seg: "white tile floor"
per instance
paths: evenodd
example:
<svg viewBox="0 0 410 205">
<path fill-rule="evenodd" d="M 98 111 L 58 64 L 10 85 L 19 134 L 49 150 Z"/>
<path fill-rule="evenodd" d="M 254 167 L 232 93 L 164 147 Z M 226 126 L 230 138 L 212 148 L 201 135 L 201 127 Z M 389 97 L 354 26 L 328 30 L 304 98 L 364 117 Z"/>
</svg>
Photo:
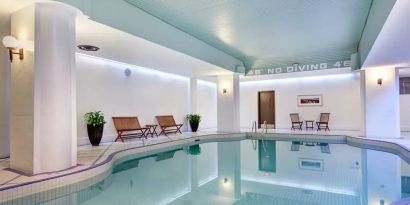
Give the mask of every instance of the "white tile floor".
<svg viewBox="0 0 410 205">
<path fill-rule="evenodd" d="M 78 147 L 77 160 L 78 166 L 74 168 L 67 170 L 59 172 L 40 174 L 33 176 L 26 176 L 4 169 L 9 168 L 9 160 L 4 160 L 0 161 L 0 189 L 11 185 L 48 178 L 54 176 L 62 175 L 84 169 L 99 163 L 105 160 L 108 156 L 114 152 L 130 148 L 146 147 L 148 145 L 152 145 L 166 143 L 199 136 L 203 136 L 213 134 L 218 134 L 214 131 L 202 131 L 197 133 L 185 132 L 182 134 L 171 134 L 167 137 L 163 135 L 156 137 L 150 137 L 147 139 L 141 139 L 139 138 L 127 140 L 123 143 L 124 142 L 115 142 L 103 143 L 99 146 L 95 146 L 87 145 Z"/>
<path fill-rule="evenodd" d="M 59 172 L 41 174 L 33 176 L 26 176 L 6 170 L 4 169 L 9 168 L 9 160 L 0 160 L 0 189 L 23 183 L 25 183 L 45 179 L 56 176 L 72 173 L 76 171 L 83 170 L 100 163 L 107 159 L 108 156 L 117 151 L 132 148 L 135 150 L 145 151 L 151 149 L 149 145 L 156 145 L 169 146 L 176 142 L 196 137 L 213 136 L 217 136 L 217 134 L 223 134 L 212 130 L 208 130 L 206 131 L 200 131 L 196 133 L 186 132 L 182 134 L 174 134 L 167 136 L 162 136 L 145 139 L 136 139 L 128 140 L 125 142 L 114 142 L 104 143 L 99 146 L 93 146 L 87 145 L 78 147 L 78 162 L 79 166 L 71 169 Z M 354 131 L 331 131 L 329 132 L 312 130 L 306 131 L 278 130 L 269 129 L 267 133 L 286 134 L 299 134 L 316 136 L 319 135 L 325 135 L 331 137 L 332 135 L 343 136 L 360 137 L 360 132 Z M 385 141 L 396 143 L 410 150 L 410 133 L 403 133 L 403 137 L 399 139 L 382 139 Z M 251 130 L 243 129 L 243 136 L 245 136 L 245 132 L 249 132 Z M 88 178 L 94 175 L 92 174 L 87 174 Z M 81 176 L 81 180 L 86 179 Z"/>
</svg>

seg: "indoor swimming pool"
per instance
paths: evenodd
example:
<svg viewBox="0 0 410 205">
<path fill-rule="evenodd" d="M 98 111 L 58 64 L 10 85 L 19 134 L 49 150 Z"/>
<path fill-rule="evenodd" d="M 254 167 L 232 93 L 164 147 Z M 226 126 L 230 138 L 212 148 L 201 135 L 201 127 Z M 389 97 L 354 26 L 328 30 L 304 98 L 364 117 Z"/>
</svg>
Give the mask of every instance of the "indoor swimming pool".
<svg viewBox="0 0 410 205">
<path fill-rule="evenodd" d="M 404 160 L 394 154 L 342 144 L 330 144 L 322 142 L 251 140 L 214 142 L 188 146 L 176 147 L 172 150 L 155 154 L 142 158 L 129 157 L 118 161 L 105 177 L 90 186 L 82 187 L 80 191 L 70 192 L 71 186 L 85 186 L 77 184 L 3 203 L 8 204 L 69 204 L 90 205 L 101 204 L 182 205 L 212 204 L 219 205 L 290 205 L 294 204 L 319 205 L 386 205 L 410 195 L 410 165 Z"/>
</svg>

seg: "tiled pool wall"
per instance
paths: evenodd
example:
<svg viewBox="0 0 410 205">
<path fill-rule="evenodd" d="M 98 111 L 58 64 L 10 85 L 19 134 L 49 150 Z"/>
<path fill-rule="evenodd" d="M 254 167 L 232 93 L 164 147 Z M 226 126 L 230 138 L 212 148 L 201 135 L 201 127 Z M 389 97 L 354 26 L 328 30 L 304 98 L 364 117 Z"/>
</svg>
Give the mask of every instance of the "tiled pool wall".
<svg viewBox="0 0 410 205">
<path fill-rule="evenodd" d="M 408 149 L 400 145 L 395 143 L 378 140 L 338 135 L 321 135 L 299 134 L 281 134 L 277 133 L 273 134 L 245 133 L 240 134 L 217 134 L 200 136 L 187 139 L 178 140 L 165 143 L 155 144 L 143 147 L 134 147 L 116 151 L 111 154 L 101 162 L 81 170 L 75 172 L 31 182 L 16 184 L 8 187 L 0 188 L 0 204 L 15 204 L 37 204 L 46 202 L 58 198 L 57 202 L 64 204 L 71 204 L 71 202 L 84 200 L 93 196 L 99 193 L 103 187 L 109 185 L 109 176 L 112 172 L 113 166 L 134 158 L 141 158 L 176 149 L 183 148 L 190 145 L 214 142 L 235 141 L 248 139 L 259 140 L 297 141 L 312 142 L 323 142 L 333 144 L 345 144 L 361 148 L 377 150 L 394 154 L 399 156 L 408 163 L 410 162 L 410 153 Z M 94 187 L 85 191 L 79 192 L 91 186 Z"/>
</svg>

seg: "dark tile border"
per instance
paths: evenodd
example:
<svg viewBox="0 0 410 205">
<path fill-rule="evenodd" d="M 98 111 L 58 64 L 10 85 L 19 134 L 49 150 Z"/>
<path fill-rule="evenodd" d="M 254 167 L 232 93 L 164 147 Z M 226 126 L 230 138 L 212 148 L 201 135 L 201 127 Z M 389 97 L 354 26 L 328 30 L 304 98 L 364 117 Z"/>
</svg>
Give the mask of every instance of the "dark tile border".
<svg viewBox="0 0 410 205">
<path fill-rule="evenodd" d="M 30 185 L 36 183 L 42 182 L 50 180 L 80 173 L 99 167 L 111 161 L 114 157 L 116 155 L 119 153 L 131 150 L 135 150 L 136 149 L 149 147 L 175 142 L 181 141 L 188 140 L 192 139 L 193 140 L 199 139 L 203 137 L 217 135 L 233 135 L 231 134 L 208 134 L 204 135 L 186 138 L 173 140 L 174 141 L 167 141 L 154 144 L 144 145 L 146 146 L 133 147 L 121 150 L 116 151 L 112 153 L 104 160 L 99 163 L 95 164 L 83 169 L 68 173 L 37 180 L 21 183 L 8 186 L 4 187 L 0 187 L 0 192 L 6 190 L 17 188 L 24 186 Z M 238 134 L 243 134 L 247 135 L 244 133 L 240 133 Z M 195 141 L 193 142 L 197 142 L 199 141 Z M 189 142 L 186 143 L 189 144 Z"/>
<path fill-rule="evenodd" d="M 4 170 L 17 174 L 28 177 L 43 175 L 56 174 L 58 174 L 60 172 L 67 171 L 75 168 L 80 166 L 84 166 L 81 164 L 77 164 L 77 165 L 66 169 L 50 172 L 46 172 L 35 174 L 29 174 L 25 172 L 21 171 L 11 168 L 6 168 L 2 170 Z"/>
</svg>

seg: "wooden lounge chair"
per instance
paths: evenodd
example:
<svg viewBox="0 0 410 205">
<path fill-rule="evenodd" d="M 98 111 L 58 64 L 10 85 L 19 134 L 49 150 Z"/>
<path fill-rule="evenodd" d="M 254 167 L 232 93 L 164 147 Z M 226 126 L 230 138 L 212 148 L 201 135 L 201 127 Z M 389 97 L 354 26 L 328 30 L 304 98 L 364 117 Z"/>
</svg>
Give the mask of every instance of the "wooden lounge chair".
<svg viewBox="0 0 410 205">
<path fill-rule="evenodd" d="M 161 131 L 159 135 L 163 134 L 167 136 L 167 133 L 178 133 L 178 132 L 182 134 L 182 133 L 180 130 L 183 124 L 176 124 L 174 119 L 172 115 L 166 115 L 162 116 L 156 116 L 156 118 L 161 129 Z"/>
<path fill-rule="evenodd" d="M 300 122 L 299 115 L 298 113 L 291 113 L 290 116 L 292 125 L 291 130 L 295 130 L 297 129 L 302 130 L 302 127 L 303 123 L 301 120 Z"/>
<path fill-rule="evenodd" d="M 148 137 L 144 134 L 147 132 L 148 128 L 142 128 L 139 123 L 138 118 L 139 117 L 134 116 L 130 117 L 112 117 L 114 124 L 115 127 L 117 131 L 117 137 L 115 141 L 119 139 L 123 142 L 124 142 L 124 138 L 138 137 L 138 136 L 147 138 Z M 126 132 L 129 134 L 124 134 L 124 132 Z M 137 132 L 139 131 L 140 133 Z"/>
<path fill-rule="evenodd" d="M 329 126 L 329 119 L 330 113 L 321 113 L 320 116 L 320 120 L 317 122 L 316 122 L 318 129 L 317 129 L 318 131 L 324 128 L 325 130 L 326 132 L 326 130 L 330 131 Z"/>
</svg>

